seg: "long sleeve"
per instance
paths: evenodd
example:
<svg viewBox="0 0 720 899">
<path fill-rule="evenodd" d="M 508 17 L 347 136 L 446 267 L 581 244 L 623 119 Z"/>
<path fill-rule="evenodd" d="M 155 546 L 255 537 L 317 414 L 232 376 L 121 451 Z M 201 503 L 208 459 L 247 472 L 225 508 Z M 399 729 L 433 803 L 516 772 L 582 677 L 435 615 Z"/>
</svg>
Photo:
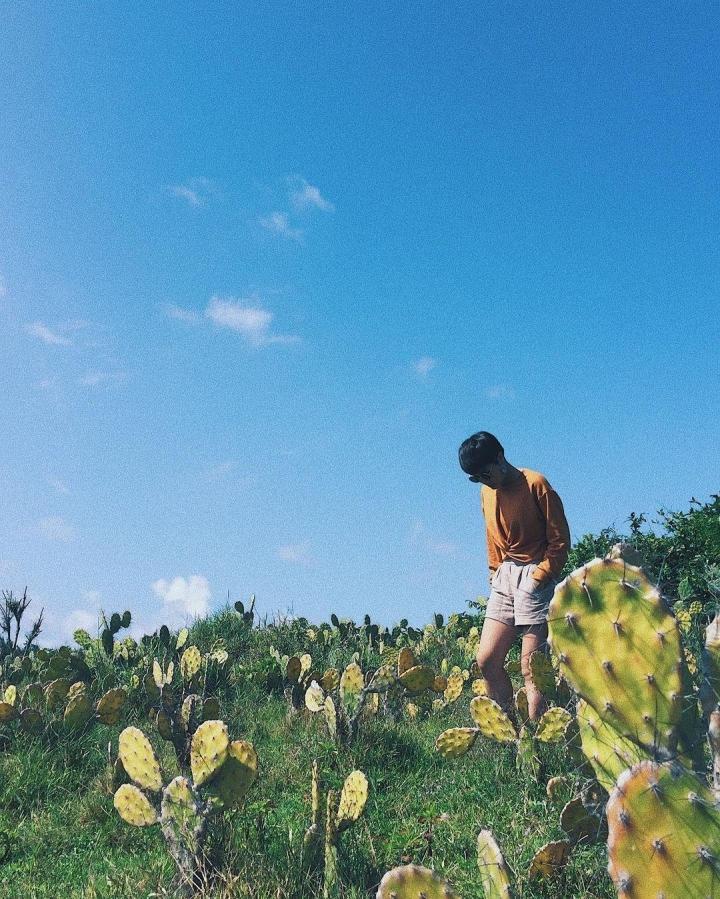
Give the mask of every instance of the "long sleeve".
<svg viewBox="0 0 720 899">
<path fill-rule="evenodd" d="M 546 522 L 546 533 L 547 547 L 544 558 L 539 564 L 534 574 L 537 580 L 541 580 L 551 577 L 558 580 L 563 567 L 567 560 L 570 544 L 570 534 L 561 499 L 551 487 L 546 490 L 539 490 L 536 494 L 536 500 Z"/>
</svg>

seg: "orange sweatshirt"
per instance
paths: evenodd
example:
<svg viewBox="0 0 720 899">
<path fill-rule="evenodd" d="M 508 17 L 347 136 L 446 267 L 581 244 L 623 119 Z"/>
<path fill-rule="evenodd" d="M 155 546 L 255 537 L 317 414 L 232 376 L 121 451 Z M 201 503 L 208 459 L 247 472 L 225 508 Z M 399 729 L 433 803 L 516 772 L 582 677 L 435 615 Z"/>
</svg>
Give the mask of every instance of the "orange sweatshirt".
<svg viewBox="0 0 720 899">
<path fill-rule="evenodd" d="M 551 577 L 557 580 L 567 559 L 570 543 L 570 534 L 561 499 L 542 474 L 525 468 L 519 469 L 523 476 L 507 487 L 494 489 L 484 485 L 481 490 L 481 503 L 487 529 L 488 561 L 491 575 L 506 557 L 522 563 L 540 562 L 533 576 L 539 581 Z"/>
</svg>

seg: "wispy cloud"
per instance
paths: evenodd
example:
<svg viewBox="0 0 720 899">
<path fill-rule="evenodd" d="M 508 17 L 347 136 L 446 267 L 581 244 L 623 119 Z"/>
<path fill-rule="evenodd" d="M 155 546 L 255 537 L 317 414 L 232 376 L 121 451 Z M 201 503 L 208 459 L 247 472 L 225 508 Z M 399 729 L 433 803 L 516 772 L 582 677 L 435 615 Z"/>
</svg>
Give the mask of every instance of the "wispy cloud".
<svg viewBox="0 0 720 899">
<path fill-rule="evenodd" d="M 291 187 L 290 196 L 290 200 L 293 206 L 296 210 L 303 211 L 310 209 L 318 209 L 325 212 L 331 213 L 335 211 L 335 205 L 323 197 L 319 189 L 315 186 L 310 184 L 303 177 L 292 177 L 288 179 Z"/>
<path fill-rule="evenodd" d="M 262 227 L 276 234 L 299 242 L 302 241 L 303 235 L 302 229 L 291 226 L 288 216 L 285 212 L 275 211 L 268 215 L 258 219 Z"/>
<path fill-rule="evenodd" d="M 514 389 L 510 385 L 502 384 L 488 386 L 484 391 L 485 396 L 489 399 L 494 400 L 514 400 L 516 396 Z"/>
<path fill-rule="evenodd" d="M 280 335 L 271 333 L 271 326 L 274 314 L 258 305 L 251 305 L 247 302 L 230 297 L 213 296 L 210 301 L 205 311 L 205 316 L 218 327 L 226 328 L 238 334 L 251 344 L 258 347 L 275 343 L 288 343 L 297 342 L 299 338 L 289 335 Z"/>
<path fill-rule="evenodd" d="M 412 366 L 413 370 L 417 376 L 424 379 L 436 367 L 437 362 L 434 358 L 427 356 L 423 356 L 414 362 Z"/>
<path fill-rule="evenodd" d="M 312 565 L 314 561 L 311 552 L 311 545 L 309 540 L 303 542 L 283 545 L 278 548 L 277 553 L 278 557 L 282 560 L 289 563 L 308 567 Z"/>
<path fill-rule="evenodd" d="M 70 495 L 70 490 L 66 484 L 62 481 L 56 478 L 51 478 L 49 481 L 50 486 L 58 493 L 62 495 Z"/>
<path fill-rule="evenodd" d="M 198 324 L 202 322 L 203 318 L 201 314 L 193 310 L 185 309 L 174 304 L 169 304 L 165 310 L 168 317 L 191 324 Z"/>
<path fill-rule="evenodd" d="M 191 207 L 198 208 L 206 205 L 214 191 L 214 184 L 210 179 L 203 177 L 195 177 L 182 184 L 171 185 L 166 189 L 174 196 L 187 202 Z"/>
<path fill-rule="evenodd" d="M 171 614 L 175 620 L 190 617 L 203 617 L 208 614 L 211 597 L 211 592 L 209 582 L 204 576 L 193 575 L 188 578 L 177 576 L 171 580 L 159 579 L 153 582 L 151 586 L 154 594 L 162 600 L 166 611 Z"/>
<path fill-rule="evenodd" d="M 48 517 L 41 519 L 38 523 L 38 529 L 41 535 L 51 540 L 61 542 L 71 542 L 76 538 L 77 534 L 76 528 L 61 517 Z"/>
<path fill-rule="evenodd" d="M 78 383 L 82 386 L 93 387 L 112 382 L 122 382 L 127 380 L 127 373 L 120 371 L 89 371 L 79 379 Z"/>
<path fill-rule="evenodd" d="M 457 544 L 449 540 L 439 538 L 435 535 L 431 533 L 425 524 L 421 519 L 415 519 L 412 523 L 409 541 L 411 545 L 420 547 L 426 551 L 435 555 L 444 556 L 457 559 L 462 556 L 461 550 Z"/>
<path fill-rule="evenodd" d="M 72 341 L 68 338 L 52 330 L 40 321 L 36 321 L 27 325 L 25 330 L 28 334 L 39 339 L 48 345 L 65 346 L 71 345 Z"/>
</svg>

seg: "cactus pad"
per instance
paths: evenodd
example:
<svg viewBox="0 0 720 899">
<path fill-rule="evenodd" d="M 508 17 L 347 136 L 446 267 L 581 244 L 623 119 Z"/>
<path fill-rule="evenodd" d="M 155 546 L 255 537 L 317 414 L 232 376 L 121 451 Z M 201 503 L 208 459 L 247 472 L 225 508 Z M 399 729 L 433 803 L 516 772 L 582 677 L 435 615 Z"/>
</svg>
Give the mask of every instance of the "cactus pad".
<svg viewBox="0 0 720 899">
<path fill-rule="evenodd" d="M 197 646 L 188 646 L 182 654 L 180 661 L 180 670 L 183 681 L 189 683 L 200 670 L 202 665 L 202 656 Z"/>
<path fill-rule="evenodd" d="M 444 693 L 444 698 L 447 703 L 452 703 L 458 700 L 462 692 L 464 685 L 464 679 L 461 672 L 454 672 L 449 675 Z"/>
<path fill-rule="evenodd" d="M 35 705 L 39 705 L 42 701 L 44 694 L 42 684 L 38 682 L 34 682 L 27 685 L 24 690 L 22 700 L 24 706 Z"/>
<path fill-rule="evenodd" d="M 335 739 L 337 735 L 337 712 L 335 704 L 331 696 L 329 695 L 325 697 L 324 710 L 324 714 L 329 733 L 331 738 Z"/>
<path fill-rule="evenodd" d="M 66 698 L 71 685 L 67 678 L 61 677 L 50 682 L 45 689 L 45 697 L 48 708 L 52 710 L 60 705 Z"/>
<path fill-rule="evenodd" d="M 588 704 L 581 700 L 577 704 L 577 721 L 583 753 L 590 763 L 600 784 L 610 793 L 613 789 L 617 779 L 622 772 L 648 757 L 648 753 L 630 739 L 624 737 L 616 731 Z"/>
<path fill-rule="evenodd" d="M 706 636 L 702 659 L 702 682 L 700 696 L 703 708 L 706 714 L 710 714 L 720 703 L 720 611 L 706 628 Z"/>
<path fill-rule="evenodd" d="M 559 707 L 554 707 L 549 709 L 543 714 L 538 723 L 536 734 L 537 739 L 543 742 L 550 743 L 561 742 L 564 738 L 565 731 L 572 717 L 566 709 Z"/>
<path fill-rule="evenodd" d="M 477 860 L 485 899 L 512 899 L 511 876 L 501 851 L 490 830 L 480 830 L 477 839 Z"/>
<path fill-rule="evenodd" d="M 226 760 L 215 777 L 208 786 L 210 790 L 222 803 L 225 808 L 235 808 L 244 797 L 257 778 L 258 766 L 258 758 L 252 743 L 242 740 L 231 742 L 228 748 Z"/>
<path fill-rule="evenodd" d="M 161 738 L 167 741 L 172 741 L 173 737 L 173 726 L 172 721 L 169 715 L 164 709 L 160 709 L 154 717 L 154 722 Z"/>
<path fill-rule="evenodd" d="M 435 676 L 433 669 L 427 666 L 417 665 L 405 670 L 398 678 L 403 687 L 411 693 L 420 692 L 426 690 L 431 689 L 434 682 Z"/>
<path fill-rule="evenodd" d="M 287 660 L 286 667 L 286 678 L 291 683 L 295 683 L 299 680 L 302 666 L 301 663 L 300 658 L 296 656 L 292 656 Z"/>
<path fill-rule="evenodd" d="M 561 813 L 560 822 L 562 829 L 566 832 L 573 843 L 577 843 L 583 841 L 592 843 L 605 836 L 605 830 L 604 821 L 588 810 L 583 803 L 582 799 L 578 797 L 569 801 L 564 807 Z"/>
<path fill-rule="evenodd" d="M 83 681 L 79 681 L 72 684 L 69 689 L 67 694 L 67 698 L 68 702 L 77 697 L 78 696 L 87 694 L 87 686 Z"/>
<path fill-rule="evenodd" d="M 184 730 L 191 734 L 195 732 L 203 719 L 203 699 L 197 694 L 192 693 L 186 696 L 182 703 L 180 711 L 180 722 Z"/>
<path fill-rule="evenodd" d="M 115 725 L 119 722 L 121 713 L 127 698 L 127 691 L 123 688 L 115 688 L 106 692 L 101 698 L 98 703 L 96 711 L 100 722 L 106 725 Z"/>
<path fill-rule="evenodd" d="M 720 806 L 708 788 L 692 774 L 676 763 L 660 764 L 644 760 L 621 775 L 607 805 L 609 871 L 621 898 L 648 899 L 662 895 L 667 899 L 702 899 L 720 894 Z"/>
<path fill-rule="evenodd" d="M 315 713 L 321 712 L 324 708 L 325 694 L 322 687 L 314 680 L 305 693 L 305 702 L 306 706 L 310 712 Z"/>
<path fill-rule="evenodd" d="M 536 852 L 530 864 L 528 871 L 528 879 L 532 881 L 537 878 L 544 879 L 556 876 L 566 865 L 572 849 L 572 844 L 566 840 L 547 843 Z"/>
<path fill-rule="evenodd" d="M 384 691 L 390 688 L 396 682 L 395 670 L 393 666 L 386 664 L 377 669 L 371 680 L 370 684 L 372 688 L 378 691 Z"/>
<path fill-rule="evenodd" d="M 435 744 L 436 749 L 444 758 L 454 758 L 465 754 L 471 749 L 475 742 L 480 731 L 476 728 L 461 727 L 446 730 L 437 737 Z"/>
<path fill-rule="evenodd" d="M 11 722 L 18 717 L 18 712 L 14 705 L 4 701 L 0 701 L 0 724 Z"/>
<path fill-rule="evenodd" d="M 79 730 L 93 717 L 93 706 L 90 698 L 85 691 L 77 693 L 68 703 L 64 712 L 64 722 L 67 727 L 72 730 Z"/>
<path fill-rule="evenodd" d="M 157 822 L 157 813 L 143 792 L 132 784 L 122 784 L 114 794 L 114 806 L 123 820 L 132 825 L 138 827 L 149 826 Z"/>
<path fill-rule="evenodd" d="M 338 832 L 342 832 L 358 819 L 363 812 L 368 798 L 368 782 L 364 772 L 355 769 L 345 780 L 341 793 L 338 807 L 336 823 Z"/>
<path fill-rule="evenodd" d="M 217 720 L 212 720 L 201 723 L 192 738 L 190 759 L 192 775 L 195 785 L 199 786 L 213 778 L 224 764 L 228 756 L 229 740 L 227 727 L 223 721 Z"/>
<path fill-rule="evenodd" d="M 522 724 L 526 723 L 529 719 L 529 707 L 526 688 L 523 686 L 515 693 L 514 700 L 519 722 Z"/>
<path fill-rule="evenodd" d="M 43 720 L 40 712 L 35 709 L 27 708 L 20 713 L 20 725 L 23 730 L 28 733 L 35 734 L 39 733 L 42 729 L 43 725 Z"/>
<path fill-rule="evenodd" d="M 152 675 L 154 683 L 158 690 L 159 690 L 163 687 L 165 682 L 162 668 L 158 660 L 154 659 L 152 667 Z"/>
<path fill-rule="evenodd" d="M 11 705 L 15 705 L 17 698 L 17 687 L 11 684 L 5 689 L 3 697 L 4 701 L 5 702 Z"/>
<path fill-rule="evenodd" d="M 447 687 L 447 677 L 443 675 L 437 675 L 433 681 L 432 690 L 437 693 L 443 693 Z"/>
<path fill-rule="evenodd" d="M 142 731 L 135 727 L 126 727 L 119 736 L 119 756 L 128 775 L 138 785 L 151 791 L 156 792 L 162 790 L 162 780 L 159 763 L 150 742 Z"/>
<path fill-rule="evenodd" d="M 508 716 L 503 710 L 498 703 L 488 697 L 476 696 L 470 703 L 470 712 L 478 728 L 484 736 L 499 742 L 515 742 L 518 737 L 517 731 Z"/>
<path fill-rule="evenodd" d="M 164 832 L 169 829 L 175 838 L 179 838 L 180 843 L 194 854 L 199 850 L 199 834 L 202 828 L 203 821 L 199 803 L 195 796 L 190 782 L 184 776 L 178 776 L 173 779 L 164 790 L 161 803 L 162 824 Z"/>
<path fill-rule="evenodd" d="M 684 697 L 685 687 L 679 629 L 660 595 L 641 570 L 622 561 L 596 559 L 571 574 L 557 586 L 549 611 L 549 639 L 562 673 L 578 694 L 594 707 L 615 730 L 636 742 L 653 755 L 675 754 L 682 718 L 689 714 L 689 706 Z"/>
<path fill-rule="evenodd" d="M 358 708 L 362 691 L 364 686 L 364 681 L 362 671 L 359 665 L 353 662 L 345 668 L 341 677 L 339 688 L 340 701 L 347 714 L 350 716 L 354 715 Z"/>
<path fill-rule="evenodd" d="M 320 680 L 320 685 L 325 692 L 331 692 L 339 686 L 340 678 L 340 674 L 336 668 L 330 668 L 325 671 Z"/>
<path fill-rule="evenodd" d="M 407 865 L 392 869 L 383 876 L 376 895 L 376 899 L 459 899 L 458 895 L 447 882 L 443 880 L 431 870 L 417 865 Z"/>
<path fill-rule="evenodd" d="M 414 667 L 417 667 L 419 663 L 411 649 L 408 647 L 403 647 L 398 655 L 397 668 L 397 675 L 399 677 L 406 671 Z"/>
<path fill-rule="evenodd" d="M 489 695 L 489 691 L 487 681 L 483 678 L 475 678 L 471 684 L 471 690 L 474 696 L 485 696 Z"/>
</svg>

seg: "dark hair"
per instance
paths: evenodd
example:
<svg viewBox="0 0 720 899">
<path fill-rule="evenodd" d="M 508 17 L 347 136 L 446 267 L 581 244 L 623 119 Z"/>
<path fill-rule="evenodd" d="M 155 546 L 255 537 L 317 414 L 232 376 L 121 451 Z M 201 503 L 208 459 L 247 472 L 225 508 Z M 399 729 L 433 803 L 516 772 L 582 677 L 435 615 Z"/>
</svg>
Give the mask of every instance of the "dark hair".
<svg viewBox="0 0 720 899">
<path fill-rule="evenodd" d="M 459 464 L 463 471 L 470 476 L 477 476 L 479 472 L 489 464 L 495 462 L 498 456 L 504 449 L 495 436 L 488 432 L 480 431 L 463 441 L 459 449 Z"/>
</svg>

